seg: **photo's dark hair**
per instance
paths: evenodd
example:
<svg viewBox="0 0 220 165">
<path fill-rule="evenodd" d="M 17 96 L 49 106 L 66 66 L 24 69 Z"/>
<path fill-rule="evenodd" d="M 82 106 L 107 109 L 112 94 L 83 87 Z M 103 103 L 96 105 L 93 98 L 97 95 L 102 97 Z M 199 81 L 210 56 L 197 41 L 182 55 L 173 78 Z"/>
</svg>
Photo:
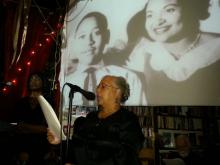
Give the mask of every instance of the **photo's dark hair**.
<svg viewBox="0 0 220 165">
<path fill-rule="evenodd" d="M 138 42 L 140 38 L 144 36 L 147 37 L 148 37 L 147 33 L 145 29 L 145 23 L 146 17 L 145 12 L 146 11 L 142 10 L 136 13 L 136 14 L 132 16 L 127 25 L 128 42 L 129 43 L 131 47 L 135 46 L 137 42 Z"/>
<path fill-rule="evenodd" d="M 183 23 L 188 26 L 189 29 L 199 30 L 200 23 L 199 22 L 199 21 L 207 19 L 210 15 L 208 10 L 210 6 L 210 0 L 178 0 L 179 5 L 181 6 L 182 10 Z"/>
<path fill-rule="evenodd" d="M 126 48 L 124 50 L 124 54 L 130 55 L 134 48 L 137 44 L 143 37 L 148 38 L 150 38 L 145 28 L 145 22 L 146 18 L 145 11 L 144 9 L 134 14 L 129 21 L 127 25 L 127 38 L 128 36 Z M 126 57 L 127 60 L 130 57 Z"/>
<path fill-rule="evenodd" d="M 128 99 L 130 95 L 130 89 L 129 85 L 124 77 L 118 76 L 120 77 L 116 77 L 116 83 L 119 88 L 122 92 L 121 103 L 123 103 L 128 100 Z"/>
<path fill-rule="evenodd" d="M 93 17 L 96 19 L 97 25 L 102 36 L 102 42 L 101 49 L 99 50 L 103 50 L 106 44 L 109 42 L 110 32 L 108 28 L 108 24 L 107 19 L 105 15 L 99 12 L 91 12 L 87 14 L 80 20 L 80 21 L 77 26 L 75 30 L 75 34 L 76 34 L 81 24 L 85 19 Z M 99 61 L 101 57 L 99 56 L 100 57 L 96 57 L 94 61 Z"/>
<path fill-rule="evenodd" d="M 208 10 L 210 5 L 210 0 L 179 0 L 179 2 L 178 2 L 180 6 L 181 6 L 183 10 L 183 14 L 187 14 L 187 16 L 192 17 L 194 17 L 194 19 L 199 20 L 204 20 L 208 18 L 209 16 L 210 15 Z"/>
<path fill-rule="evenodd" d="M 75 32 L 77 32 L 79 28 L 79 27 L 84 20 L 90 17 L 92 17 L 96 18 L 97 23 L 99 28 L 100 28 L 101 32 L 103 32 L 107 31 L 108 27 L 108 24 L 107 19 L 105 15 L 99 12 L 91 12 L 87 14 L 80 20 L 80 21 L 77 26 Z"/>
</svg>

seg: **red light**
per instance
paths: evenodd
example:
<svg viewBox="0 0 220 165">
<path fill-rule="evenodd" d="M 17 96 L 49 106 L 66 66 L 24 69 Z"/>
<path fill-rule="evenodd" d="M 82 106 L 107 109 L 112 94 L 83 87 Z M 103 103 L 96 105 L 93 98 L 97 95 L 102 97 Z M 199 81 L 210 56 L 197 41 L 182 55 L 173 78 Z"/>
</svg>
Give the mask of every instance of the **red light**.
<svg viewBox="0 0 220 165">
<path fill-rule="evenodd" d="M 7 92 L 7 88 L 5 87 L 1 90 L 3 90 L 3 92 Z"/>
<path fill-rule="evenodd" d="M 19 71 L 20 73 L 22 70 L 20 67 L 16 69 Z"/>
<path fill-rule="evenodd" d="M 30 60 L 28 63 L 27 61 L 27 65 L 30 66 L 31 64 Z"/>
<path fill-rule="evenodd" d="M 48 38 L 45 39 L 47 40 L 45 41 L 50 42 L 50 39 Z"/>
<path fill-rule="evenodd" d="M 36 53 L 33 49 L 33 51 L 31 51 L 31 54 L 34 55 Z"/>
<path fill-rule="evenodd" d="M 17 80 L 15 79 L 13 79 L 12 82 L 13 84 L 17 84 Z"/>
<path fill-rule="evenodd" d="M 39 44 L 38 44 L 40 48 L 42 45 L 40 42 Z"/>
</svg>

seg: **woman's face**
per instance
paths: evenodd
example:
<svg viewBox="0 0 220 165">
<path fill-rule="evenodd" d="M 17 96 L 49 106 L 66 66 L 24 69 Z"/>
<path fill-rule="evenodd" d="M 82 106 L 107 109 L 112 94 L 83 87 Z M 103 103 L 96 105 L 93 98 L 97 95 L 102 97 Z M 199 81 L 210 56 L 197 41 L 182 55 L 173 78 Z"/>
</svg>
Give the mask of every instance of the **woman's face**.
<svg viewBox="0 0 220 165">
<path fill-rule="evenodd" d="M 38 75 L 32 75 L 31 79 L 30 77 L 29 85 L 29 89 L 32 90 L 38 90 L 42 89 L 43 83 L 41 79 Z"/>
<path fill-rule="evenodd" d="M 115 104 L 117 100 L 119 105 L 120 104 L 121 92 L 120 88 L 116 85 L 115 81 L 116 81 L 114 77 L 108 76 L 107 76 L 103 78 L 99 84 L 96 90 L 97 100 L 98 105 L 103 107 L 114 104 Z"/>
<path fill-rule="evenodd" d="M 163 42 L 170 42 L 181 33 L 183 29 L 183 25 L 181 17 L 181 8 L 178 4 L 178 0 L 150 0 L 146 8 L 146 17 L 145 28 L 151 38 L 152 39 L 156 41 Z"/>
<path fill-rule="evenodd" d="M 76 32 L 75 36 L 77 45 L 75 47 L 76 53 L 79 60 L 79 63 L 82 63 L 88 65 L 92 63 L 93 59 L 101 53 L 103 48 L 103 35 L 101 32 L 99 27 L 98 26 L 97 21 L 95 17 L 89 17 L 85 19 L 84 19 L 79 26 L 77 31 Z"/>
<path fill-rule="evenodd" d="M 37 75 L 32 75 L 31 77 L 28 85 L 29 85 L 30 94 L 29 95 L 30 97 L 36 99 L 37 95 L 38 97 L 40 93 L 41 95 L 43 84 L 42 79 Z"/>
</svg>

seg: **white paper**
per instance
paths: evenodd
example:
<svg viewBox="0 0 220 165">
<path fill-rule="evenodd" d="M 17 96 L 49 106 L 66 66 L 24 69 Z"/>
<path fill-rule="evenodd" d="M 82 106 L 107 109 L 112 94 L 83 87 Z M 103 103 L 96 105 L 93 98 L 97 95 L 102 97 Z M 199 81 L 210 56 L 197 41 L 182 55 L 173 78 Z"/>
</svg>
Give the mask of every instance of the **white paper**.
<svg viewBox="0 0 220 165">
<path fill-rule="evenodd" d="M 54 111 L 52 107 L 42 95 L 40 95 L 39 97 L 38 95 L 38 100 L 42 109 L 44 115 L 48 125 L 49 129 L 51 129 L 52 132 L 60 139 L 61 139 L 60 135 L 61 127 L 60 123 L 55 112 Z M 62 140 L 66 140 L 66 137 L 62 129 Z"/>
</svg>

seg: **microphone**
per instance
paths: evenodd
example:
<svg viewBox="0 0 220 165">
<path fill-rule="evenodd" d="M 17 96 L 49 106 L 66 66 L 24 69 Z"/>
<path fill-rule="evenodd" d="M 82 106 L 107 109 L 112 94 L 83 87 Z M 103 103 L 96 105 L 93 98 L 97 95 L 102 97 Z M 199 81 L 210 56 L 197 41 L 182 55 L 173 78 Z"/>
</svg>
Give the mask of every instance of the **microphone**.
<svg viewBox="0 0 220 165">
<path fill-rule="evenodd" d="M 94 93 L 89 91 L 86 91 L 80 88 L 79 86 L 71 84 L 72 83 L 65 83 L 71 88 L 71 92 L 79 92 L 88 100 L 95 100 L 95 96 L 96 97 Z"/>
</svg>

